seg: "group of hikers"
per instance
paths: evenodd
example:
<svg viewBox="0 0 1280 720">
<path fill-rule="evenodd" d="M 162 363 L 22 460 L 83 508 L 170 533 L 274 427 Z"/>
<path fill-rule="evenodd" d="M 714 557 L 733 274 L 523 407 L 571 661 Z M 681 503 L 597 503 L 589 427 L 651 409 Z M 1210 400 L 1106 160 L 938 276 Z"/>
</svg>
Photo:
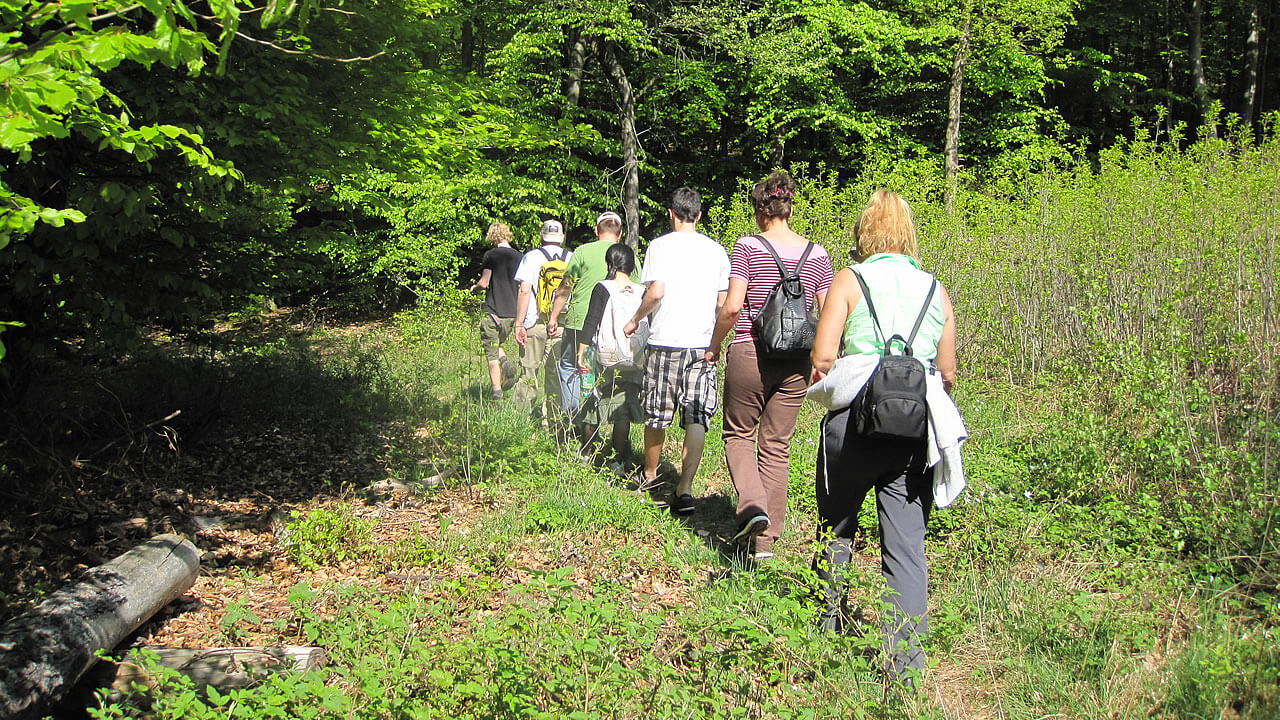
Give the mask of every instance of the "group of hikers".
<svg viewBox="0 0 1280 720">
<path fill-rule="evenodd" d="M 537 412 L 587 459 L 599 459 L 649 493 L 666 487 L 659 471 L 665 433 L 679 414 L 684 436 L 680 467 L 668 502 L 677 516 L 695 513 L 694 483 L 711 417 L 719 410 L 718 373 L 724 355 L 723 436 L 728 469 L 738 496 L 733 544 L 759 562 L 772 558 L 786 521 L 791 437 L 806 394 L 827 408 L 818 448 L 816 489 L 822 549 L 815 564 L 824 583 L 823 627 L 839 633 L 846 622 L 845 581 L 863 499 L 874 489 L 878 510 L 886 591 L 884 617 L 890 675 L 908 682 L 925 663 L 921 640 L 927 629 L 927 568 L 923 545 L 930 509 L 948 504 L 964 486 L 959 450 L 967 432 L 949 396 L 956 372 L 954 313 L 946 289 L 921 268 L 914 218 L 908 203 L 892 191 L 876 191 L 855 223 L 854 264 L 835 273 L 828 252 L 791 229 L 796 182 L 781 170 L 751 188 L 750 200 L 758 233 L 738 239 L 730 256 L 719 243 L 697 230 L 703 206 L 696 190 L 676 189 L 667 205 L 671 231 L 650 242 L 636 280 L 636 254 L 622 240 L 622 217 L 608 210 L 595 219 L 596 240 L 568 252 L 561 222 L 543 222 L 540 246 L 522 254 L 511 247 L 512 231 L 500 222 L 489 227 L 481 277 L 471 290 L 486 289 L 480 335 L 495 400 L 511 388 L 517 405 Z M 631 424 L 643 423 L 643 459 L 637 466 L 631 455 Z M 519 371 L 500 347 L 513 334 L 521 349 Z M 608 453 L 598 449 L 600 428 L 612 424 Z"/>
</svg>

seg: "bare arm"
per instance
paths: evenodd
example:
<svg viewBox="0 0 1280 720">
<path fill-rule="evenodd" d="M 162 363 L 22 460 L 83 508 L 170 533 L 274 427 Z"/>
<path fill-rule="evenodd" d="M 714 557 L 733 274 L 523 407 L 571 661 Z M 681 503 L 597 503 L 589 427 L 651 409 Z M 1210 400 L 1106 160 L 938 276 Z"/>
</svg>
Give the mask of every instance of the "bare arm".
<svg viewBox="0 0 1280 720">
<path fill-rule="evenodd" d="M 944 389 L 950 394 L 956 380 L 957 361 L 956 356 L 956 320 L 949 295 L 943 287 L 939 285 L 941 292 L 945 320 L 942 335 L 937 347 L 937 355 L 935 359 L 935 364 L 942 378 Z"/>
<path fill-rule="evenodd" d="M 469 292 L 474 292 L 478 289 L 487 289 L 489 286 L 492 274 L 492 270 L 487 268 L 482 271 L 480 279 L 469 288 Z"/>
<path fill-rule="evenodd" d="M 813 369 L 812 381 L 816 382 L 826 375 L 834 364 L 839 352 L 839 344 L 844 331 L 845 324 L 853 309 L 861 299 L 861 291 L 852 270 L 845 268 L 837 274 L 828 292 L 823 299 L 814 345 L 811 354 Z"/>
<path fill-rule="evenodd" d="M 549 338 L 559 336 L 559 316 L 564 309 L 571 295 L 573 284 L 572 278 L 565 276 L 553 295 L 553 299 L 547 322 L 547 332 Z"/>
<path fill-rule="evenodd" d="M 631 337 L 637 329 L 639 321 L 653 312 L 660 306 L 665 292 L 664 282 L 655 280 L 649 284 L 641 303 L 633 317 L 624 327 L 624 333 L 627 337 Z"/>
<path fill-rule="evenodd" d="M 524 324 L 532 293 L 531 287 L 528 283 L 520 282 L 518 287 L 518 291 L 516 311 L 516 323 L 515 336 L 518 343 L 523 347 L 527 342 L 528 334 Z"/>
</svg>

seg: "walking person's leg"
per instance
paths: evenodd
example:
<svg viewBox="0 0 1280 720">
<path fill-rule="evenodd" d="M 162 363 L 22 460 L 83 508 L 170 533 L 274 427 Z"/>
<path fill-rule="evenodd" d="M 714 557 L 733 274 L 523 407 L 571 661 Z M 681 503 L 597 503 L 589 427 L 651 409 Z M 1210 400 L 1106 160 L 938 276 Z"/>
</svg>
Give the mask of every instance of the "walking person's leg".
<svg viewBox="0 0 1280 720">
<path fill-rule="evenodd" d="M 682 415 L 685 434 L 682 452 L 681 474 L 675 491 L 676 498 L 691 494 L 693 480 L 700 464 L 705 445 L 705 434 L 711 418 L 719 407 L 716 365 L 705 361 L 705 348 L 681 350 L 683 371 L 679 378 L 678 401 Z"/>
<path fill-rule="evenodd" d="M 762 513 L 768 514 L 768 496 L 761 481 L 756 453 L 757 447 L 757 434 L 764 403 L 764 389 L 761 383 L 759 370 L 751 343 L 731 344 L 727 352 L 724 389 L 723 435 L 726 461 L 732 482 L 738 494 L 736 514 L 739 525 Z"/>
<path fill-rule="evenodd" d="M 559 360 L 557 367 L 560 390 L 561 409 L 566 418 L 566 422 L 570 424 L 574 423 L 580 406 L 581 398 L 581 372 L 577 364 L 578 331 L 566 328 L 562 332 Z"/>
<path fill-rule="evenodd" d="M 846 448 L 846 431 L 850 412 L 846 409 L 828 414 L 824 419 L 820 430 L 815 485 L 815 494 L 819 518 L 818 539 L 824 544 L 814 562 L 816 571 L 823 582 L 821 628 L 834 632 L 842 631 L 845 622 L 844 603 L 847 572 L 851 563 L 853 543 L 858 527 L 858 515 L 864 499 L 871 486 L 866 477 L 857 472 L 860 465 L 855 454 L 857 448 Z"/>
<path fill-rule="evenodd" d="M 770 518 L 770 526 L 756 541 L 756 554 L 771 553 L 775 542 L 780 538 L 785 526 L 788 498 L 790 446 L 807 387 L 808 361 L 787 361 L 759 363 L 764 399 L 757 440 L 758 476 L 767 501 L 765 508 Z"/>
<path fill-rule="evenodd" d="M 909 681 L 908 669 L 924 669 L 925 655 L 921 641 L 928 631 L 927 607 L 928 573 L 925 551 L 926 524 L 932 507 L 932 489 L 929 476 L 920 469 L 921 463 L 917 461 L 907 464 L 909 469 L 888 481 L 877 484 L 877 500 L 882 550 L 882 571 L 888 586 L 884 601 L 886 612 L 884 623 L 889 659 L 889 672 L 895 677 Z"/>
</svg>

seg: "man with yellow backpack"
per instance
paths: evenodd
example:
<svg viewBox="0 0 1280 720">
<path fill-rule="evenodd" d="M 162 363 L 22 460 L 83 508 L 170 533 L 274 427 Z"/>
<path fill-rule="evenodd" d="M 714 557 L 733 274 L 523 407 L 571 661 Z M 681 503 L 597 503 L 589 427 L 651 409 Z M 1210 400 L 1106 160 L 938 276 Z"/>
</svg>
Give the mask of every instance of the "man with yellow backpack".
<svg viewBox="0 0 1280 720">
<path fill-rule="evenodd" d="M 515 273 L 518 290 L 516 316 L 520 321 L 514 335 L 521 348 L 522 380 L 514 391 L 516 406 L 524 410 L 538 409 L 542 418 L 549 421 L 552 413 L 560 408 L 558 397 L 552 398 L 551 393 L 558 395 L 560 383 L 557 369 L 562 331 L 548 337 L 547 324 L 552 308 L 554 294 L 561 284 L 572 253 L 563 248 L 564 234 L 561 222 L 553 219 L 543 222 L 540 232 L 541 245 L 525 253 Z"/>
</svg>

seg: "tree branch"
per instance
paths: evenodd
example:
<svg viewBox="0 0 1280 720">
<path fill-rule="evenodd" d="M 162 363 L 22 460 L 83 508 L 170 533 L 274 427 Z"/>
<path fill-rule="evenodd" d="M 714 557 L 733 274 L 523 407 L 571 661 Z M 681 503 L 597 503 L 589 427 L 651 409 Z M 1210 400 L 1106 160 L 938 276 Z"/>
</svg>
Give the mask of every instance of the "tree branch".
<svg viewBox="0 0 1280 720">
<path fill-rule="evenodd" d="M 76 23 L 68 23 L 60 28 L 45 35 L 35 42 L 22 49 L 0 57 L 0 63 L 6 62 L 11 59 L 28 54 L 49 43 L 60 34 L 77 27 Z M 88 18 L 87 22 L 91 23 L 119 16 L 142 7 L 142 4 L 135 4 L 116 11 Z"/>
</svg>

